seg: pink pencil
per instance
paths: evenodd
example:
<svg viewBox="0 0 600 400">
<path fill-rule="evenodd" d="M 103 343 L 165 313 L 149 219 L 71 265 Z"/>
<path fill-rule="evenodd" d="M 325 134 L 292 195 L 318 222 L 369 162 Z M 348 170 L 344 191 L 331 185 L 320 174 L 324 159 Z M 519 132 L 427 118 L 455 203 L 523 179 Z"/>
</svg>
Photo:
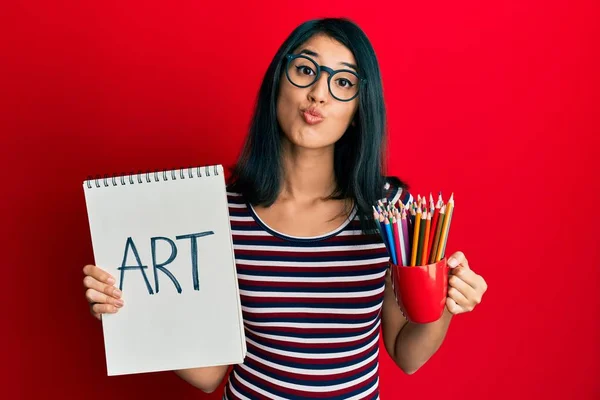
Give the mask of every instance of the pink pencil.
<svg viewBox="0 0 600 400">
<path fill-rule="evenodd" d="M 439 217 L 441 209 L 443 202 L 440 194 L 437 204 L 436 204 L 434 213 L 432 219 L 429 239 L 428 243 L 427 256 L 427 261 L 431 255 L 431 248 L 433 244 L 435 234 L 437 230 L 437 225 L 439 221 Z"/>
<path fill-rule="evenodd" d="M 403 209 L 401 219 L 404 243 L 404 251 L 405 249 L 407 255 L 411 252 L 409 238 L 408 222 L 407 218 L 406 209 Z M 408 256 L 407 259 L 408 261 Z"/>
<path fill-rule="evenodd" d="M 400 238 L 397 220 L 395 216 L 394 216 L 392 220 L 394 233 L 395 249 L 397 254 L 396 259 L 398 264 L 400 265 L 404 265 L 403 260 L 403 250 L 401 245 L 400 244 Z"/>
</svg>

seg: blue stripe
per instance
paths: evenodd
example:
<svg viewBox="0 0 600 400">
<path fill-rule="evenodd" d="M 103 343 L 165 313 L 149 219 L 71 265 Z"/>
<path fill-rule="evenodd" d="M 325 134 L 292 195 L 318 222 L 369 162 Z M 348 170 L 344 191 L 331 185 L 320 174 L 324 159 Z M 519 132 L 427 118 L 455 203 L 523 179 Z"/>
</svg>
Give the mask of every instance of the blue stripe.
<svg viewBox="0 0 600 400">
<path fill-rule="evenodd" d="M 258 357 L 292 368 L 302 368 L 306 369 L 310 368 L 316 370 L 322 370 L 340 368 L 346 367 L 355 363 L 358 363 L 367 359 L 377 353 L 378 349 L 378 344 L 376 344 L 366 351 L 364 356 L 359 358 L 354 362 L 350 363 L 346 361 L 334 361 L 335 359 L 328 360 L 329 362 L 323 364 L 311 363 L 301 363 L 293 361 L 291 358 L 283 360 L 273 358 L 273 355 L 264 350 L 248 348 L 248 352 L 257 356 Z"/>
<path fill-rule="evenodd" d="M 290 292 L 313 293 L 343 293 L 347 292 L 350 293 L 366 291 L 379 289 L 383 286 L 383 282 L 378 282 L 373 284 L 351 287 L 334 287 L 326 286 L 327 283 L 323 283 L 321 287 L 274 287 L 261 285 L 261 282 L 256 282 L 255 284 L 251 284 L 239 282 L 239 290 L 246 290 L 258 292 L 284 292 L 282 293 Z"/>
<path fill-rule="evenodd" d="M 372 307 L 377 305 L 381 305 L 382 301 L 380 297 L 383 297 L 383 293 L 376 296 L 379 297 L 371 301 L 335 303 L 310 303 L 298 304 L 298 300 L 291 302 L 284 302 L 276 301 L 267 303 L 255 301 L 244 301 L 242 306 L 267 309 L 270 308 L 286 307 L 290 308 L 301 307 L 306 308 L 307 306 L 311 308 L 318 309 L 323 308 L 344 310 L 342 309 L 367 308 Z M 322 299 L 326 301 L 328 299 Z"/>
<path fill-rule="evenodd" d="M 255 224 L 254 221 L 247 221 L 253 224 L 252 225 L 238 226 L 235 225 L 236 221 L 231 221 L 231 224 L 230 222 L 232 233 L 235 235 L 236 232 L 242 232 L 241 235 L 244 232 L 248 232 L 265 231 L 260 226 Z"/>
<path fill-rule="evenodd" d="M 248 214 L 247 210 L 240 208 L 229 208 L 229 213 L 230 217 L 234 217 L 232 216 L 239 217 L 250 217 L 249 212 Z M 233 221 L 236 222 L 240 222 L 238 221 Z"/>
<path fill-rule="evenodd" d="M 274 255 L 262 253 L 253 255 L 249 254 L 235 254 L 236 259 L 258 261 L 277 261 L 284 262 L 288 261 L 297 262 L 305 262 L 310 263 L 314 262 L 359 261 L 373 260 L 374 256 L 371 254 L 337 254 L 326 256 L 319 256 L 319 253 L 301 253 L 301 255 L 290 256 L 286 256 L 279 254 L 274 254 Z M 385 257 L 384 253 L 382 253 L 381 258 Z"/>
<path fill-rule="evenodd" d="M 265 339 L 250 332 L 246 332 L 246 336 L 255 342 L 269 348 L 284 351 L 289 351 L 306 354 L 320 354 L 326 352 L 333 352 L 338 353 L 356 350 L 364 346 L 379 335 L 379 330 L 375 330 L 370 334 L 362 339 L 341 345 L 336 344 L 336 348 L 332 348 L 327 344 L 312 344 L 313 347 L 308 348 L 304 347 L 297 347 L 292 343 L 287 342 L 287 344 L 271 343 L 269 339 Z M 371 355 L 372 351 L 368 356 L 364 357 L 364 359 Z M 377 342 L 374 346 L 378 346 Z M 291 366 L 286 363 L 285 365 Z"/>
<path fill-rule="evenodd" d="M 237 273 L 258 277 L 266 276 L 275 277 L 318 277 L 322 278 L 339 277 L 354 277 L 364 275 L 368 275 L 380 273 L 388 269 L 387 261 L 380 266 L 368 266 L 369 269 L 365 269 L 362 265 L 363 269 L 345 269 L 341 266 L 338 273 L 337 269 L 335 272 L 326 271 L 328 272 L 319 271 L 322 267 L 313 267 L 313 271 L 308 272 L 300 271 L 289 272 L 285 271 L 286 272 L 279 271 L 273 266 L 274 270 L 266 270 L 260 271 L 249 269 L 245 266 L 237 265 Z M 335 269 L 339 267 L 331 267 Z"/>
<path fill-rule="evenodd" d="M 264 334 L 276 336 L 300 338 L 317 338 L 321 339 L 338 338 L 345 338 L 359 336 L 366 333 L 378 323 L 380 319 L 380 313 L 372 323 L 354 332 L 342 331 L 326 332 L 312 332 L 308 330 L 303 330 L 299 332 L 295 331 L 275 331 L 272 327 L 268 326 L 264 327 L 256 326 L 249 327 L 249 329 Z"/>
<path fill-rule="evenodd" d="M 355 240 L 327 241 L 309 243 L 311 242 L 302 242 L 294 243 L 294 247 L 310 248 L 333 247 L 353 247 L 369 245 L 383 245 L 382 237 L 378 234 L 373 236 L 373 239 L 359 241 Z M 289 246 L 289 243 L 279 241 L 267 240 L 260 236 L 252 236 L 252 238 L 239 238 L 239 235 L 244 235 L 244 232 L 253 231 L 261 231 L 261 228 L 251 227 L 253 228 L 242 231 L 238 229 L 232 229 L 233 243 L 237 245 L 256 246 L 270 246 L 274 247 L 283 246 Z M 378 249 L 370 249 L 383 254 L 387 254 L 387 251 L 383 246 Z"/>
<path fill-rule="evenodd" d="M 378 364 L 376 360 L 373 365 L 367 369 L 342 378 L 319 380 L 304 379 L 298 378 L 298 374 L 283 375 L 278 373 L 274 373 L 264 368 L 252 359 L 248 359 L 245 364 L 258 372 L 270 377 L 287 383 L 310 386 L 313 387 L 323 387 L 333 385 L 338 385 L 350 382 L 355 379 L 368 374 L 377 368 Z M 348 394 L 344 396 L 348 399 Z M 357 361 L 355 362 L 358 363 L 363 360 Z M 307 370 L 306 366 L 303 367 Z"/>
<path fill-rule="evenodd" d="M 344 324 L 348 325 L 347 328 L 353 328 L 353 325 L 358 323 L 375 322 L 376 318 L 375 317 L 349 318 L 345 319 L 333 316 L 323 317 L 299 317 L 295 316 L 287 317 L 276 317 L 272 316 L 264 317 L 250 317 L 245 313 L 244 318 L 245 321 L 266 323 L 271 322 L 294 323 L 331 323 Z M 340 330 L 344 328 L 336 328 Z"/>
</svg>

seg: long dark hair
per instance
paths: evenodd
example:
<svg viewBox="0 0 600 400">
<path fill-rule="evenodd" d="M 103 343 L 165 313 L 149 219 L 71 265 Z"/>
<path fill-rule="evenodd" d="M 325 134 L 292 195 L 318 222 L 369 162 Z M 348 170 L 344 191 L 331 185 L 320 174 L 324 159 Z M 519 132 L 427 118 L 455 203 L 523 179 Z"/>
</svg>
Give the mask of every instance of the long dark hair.
<svg viewBox="0 0 600 400">
<path fill-rule="evenodd" d="M 363 231 L 371 232 L 373 228 L 371 206 L 381 199 L 386 181 L 397 187 L 408 188 L 405 183 L 394 177 L 385 177 L 382 173 L 385 167 L 383 153 L 386 142 L 386 118 L 380 70 L 374 50 L 365 33 L 353 22 L 344 18 L 327 18 L 305 22 L 297 27 L 281 45 L 267 69 L 258 94 L 254 113 L 246 141 L 237 163 L 232 169 L 229 190 L 240 193 L 253 205 L 271 206 L 280 192 L 282 173 L 281 129 L 277 121 L 276 106 L 281 76 L 286 56 L 314 35 L 322 33 L 340 42 L 352 52 L 356 60 L 359 74 L 367 79 L 367 84 L 361 87 L 359 95 L 359 104 L 354 126 L 350 126 L 334 146 L 334 171 L 337 186 L 329 199 L 352 199 L 356 205 Z"/>
</svg>

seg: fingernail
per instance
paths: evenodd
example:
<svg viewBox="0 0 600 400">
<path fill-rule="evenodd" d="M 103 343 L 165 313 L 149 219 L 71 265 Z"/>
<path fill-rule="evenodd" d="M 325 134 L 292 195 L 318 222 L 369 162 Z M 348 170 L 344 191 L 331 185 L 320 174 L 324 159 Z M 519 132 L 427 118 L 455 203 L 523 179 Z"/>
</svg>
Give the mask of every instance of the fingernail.
<svg viewBox="0 0 600 400">
<path fill-rule="evenodd" d="M 107 280 L 107 282 L 110 286 L 111 285 L 115 283 L 115 281 L 113 277 L 109 277 Z"/>
<path fill-rule="evenodd" d="M 114 289 L 113 295 L 118 298 L 121 297 L 122 293 L 119 289 Z"/>
<path fill-rule="evenodd" d="M 123 300 L 119 299 L 115 301 L 117 302 L 116 303 L 118 307 L 122 307 L 124 304 Z"/>
<path fill-rule="evenodd" d="M 458 261 L 454 258 L 449 258 L 447 264 L 451 267 L 456 267 L 458 265 Z"/>
</svg>

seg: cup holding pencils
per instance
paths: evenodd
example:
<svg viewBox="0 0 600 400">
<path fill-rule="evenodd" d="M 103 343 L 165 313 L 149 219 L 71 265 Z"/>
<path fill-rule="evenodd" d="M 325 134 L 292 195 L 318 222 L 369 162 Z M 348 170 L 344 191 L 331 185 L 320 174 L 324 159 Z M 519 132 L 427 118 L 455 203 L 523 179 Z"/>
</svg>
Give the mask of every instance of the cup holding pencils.
<svg viewBox="0 0 600 400">
<path fill-rule="evenodd" d="M 436 321 L 442 316 L 446 302 L 449 269 L 445 255 L 445 251 L 454 209 L 453 193 L 445 205 L 440 192 L 436 205 L 430 193 L 428 206 L 425 197 L 418 196 L 417 201 L 406 204 L 398 203 L 399 208 L 394 204 L 379 204 L 373 207 L 374 217 L 379 223 L 381 235 L 390 255 L 390 267 L 394 292 L 398 304 L 403 314 L 409 321 L 417 323 L 428 323 Z"/>
</svg>

